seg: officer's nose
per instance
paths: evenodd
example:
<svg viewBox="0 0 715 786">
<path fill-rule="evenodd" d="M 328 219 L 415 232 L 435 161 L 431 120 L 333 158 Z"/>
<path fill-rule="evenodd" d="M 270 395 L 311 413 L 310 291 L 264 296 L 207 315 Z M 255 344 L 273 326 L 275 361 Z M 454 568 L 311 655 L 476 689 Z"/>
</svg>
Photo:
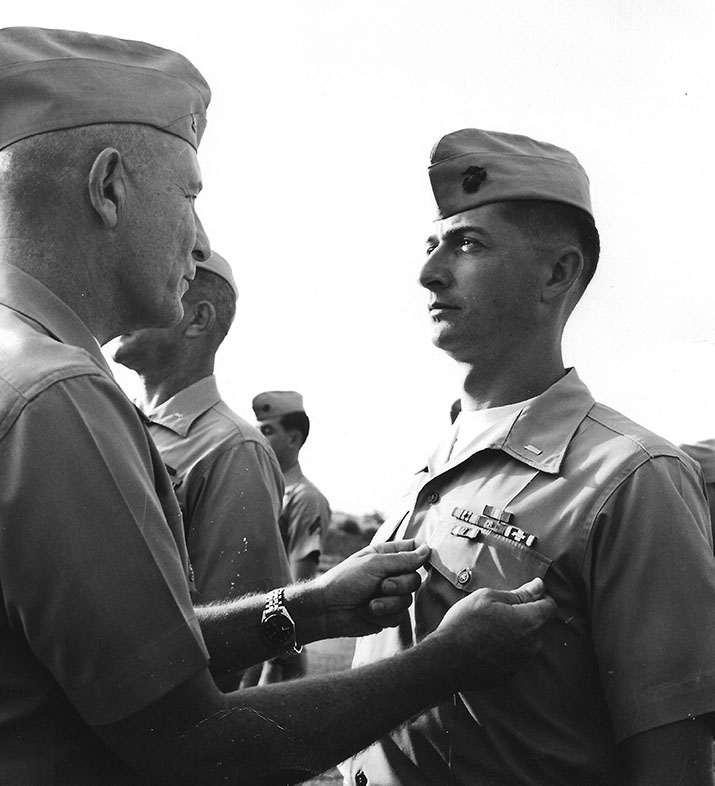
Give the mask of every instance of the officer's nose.
<svg viewBox="0 0 715 786">
<path fill-rule="evenodd" d="M 450 274 L 446 252 L 439 245 L 430 252 L 421 270 L 419 277 L 419 281 L 420 285 L 432 291 L 444 288 L 449 284 Z"/>
</svg>

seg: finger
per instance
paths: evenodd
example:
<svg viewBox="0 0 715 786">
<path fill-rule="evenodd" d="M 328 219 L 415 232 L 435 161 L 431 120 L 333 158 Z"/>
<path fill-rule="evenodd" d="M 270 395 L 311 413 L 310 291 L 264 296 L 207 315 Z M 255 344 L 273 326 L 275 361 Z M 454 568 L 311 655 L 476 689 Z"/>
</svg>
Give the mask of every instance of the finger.
<svg viewBox="0 0 715 786">
<path fill-rule="evenodd" d="M 421 581 L 420 575 L 414 572 L 390 577 L 385 579 L 381 582 L 380 589 L 383 596 L 412 594 L 419 588 Z"/>
</svg>

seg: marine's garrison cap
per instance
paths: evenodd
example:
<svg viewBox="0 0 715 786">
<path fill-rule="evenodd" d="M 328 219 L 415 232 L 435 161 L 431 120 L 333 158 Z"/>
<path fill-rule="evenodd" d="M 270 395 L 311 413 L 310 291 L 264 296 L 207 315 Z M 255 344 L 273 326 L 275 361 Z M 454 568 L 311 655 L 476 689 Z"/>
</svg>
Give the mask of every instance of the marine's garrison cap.
<svg viewBox="0 0 715 786">
<path fill-rule="evenodd" d="M 202 269 L 208 271 L 217 275 L 226 281 L 230 286 L 233 291 L 235 298 L 238 299 L 238 289 L 233 274 L 232 270 L 228 262 L 213 250 L 210 256 L 206 261 L 197 261 L 196 265 L 197 269 Z"/>
<path fill-rule="evenodd" d="M 26 27 L 0 29 L 0 149 L 25 138 L 52 131 L 105 123 L 132 123 L 148 125 L 182 138 L 197 149 L 206 124 L 206 112 L 210 99 L 210 87 L 195 67 L 180 54 L 145 43 L 80 32 Z"/>
<path fill-rule="evenodd" d="M 438 220 L 490 203 L 513 200 L 541 200 L 562 202 L 582 209 L 592 215 L 588 177 L 576 158 L 567 150 L 520 135 L 474 129 L 464 129 L 444 136 L 433 148 L 430 160 L 429 175 L 438 210 Z"/>
<path fill-rule="evenodd" d="M 270 391 L 261 393 L 254 397 L 252 404 L 253 410 L 258 421 L 262 421 L 282 416 L 289 413 L 300 412 L 305 412 L 303 402 L 303 398 L 300 393 L 293 391 Z"/>
</svg>

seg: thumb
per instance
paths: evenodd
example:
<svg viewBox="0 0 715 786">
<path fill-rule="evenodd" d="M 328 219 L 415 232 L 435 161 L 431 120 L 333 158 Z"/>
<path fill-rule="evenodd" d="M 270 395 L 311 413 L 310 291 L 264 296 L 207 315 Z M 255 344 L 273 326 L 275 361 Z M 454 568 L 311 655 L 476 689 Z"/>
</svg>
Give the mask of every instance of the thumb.
<svg viewBox="0 0 715 786">
<path fill-rule="evenodd" d="M 496 600 L 513 605 L 534 602 L 544 597 L 545 588 L 543 582 L 540 578 L 535 578 L 513 590 L 500 592 Z"/>
<path fill-rule="evenodd" d="M 430 548 L 423 543 L 418 547 L 410 550 L 398 551 L 391 553 L 382 552 L 380 561 L 373 563 L 380 568 L 378 570 L 386 576 L 394 575 L 416 571 L 420 567 L 427 561 L 430 553 Z"/>
</svg>

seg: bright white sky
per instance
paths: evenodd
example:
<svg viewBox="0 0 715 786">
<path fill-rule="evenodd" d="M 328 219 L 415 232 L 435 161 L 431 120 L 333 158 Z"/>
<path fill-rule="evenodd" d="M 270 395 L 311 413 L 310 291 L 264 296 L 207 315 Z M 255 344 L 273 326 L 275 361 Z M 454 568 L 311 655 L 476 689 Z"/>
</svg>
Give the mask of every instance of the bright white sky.
<svg viewBox="0 0 715 786">
<path fill-rule="evenodd" d="M 77 29 L 149 41 L 187 54 L 212 85 L 213 99 L 200 155 L 205 187 L 197 207 L 215 248 L 233 264 L 241 292 L 237 322 L 219 354 L 217 373 L 225 400 L 248 419 L 252 395 L 268 388 L 301 390 L 314 427 L 302 459 L 305 472 L 325 491 L 335 509 L 357 513 L 388 509 L 448 422 L 448 409 L 460 386 L 451 363 L 430 345 L 424 295 L 416 282 L 433 211 L 426 170 L 431 145 L 445 133 L 469 126 L 527 134 L 571 149 L 588 171 L 604 251 L 597 275 L 573 318 L 566 339 L 566 363 L 575 365 L 598 398 L 677 442 L 715 436 L 715 256 L 713 249 L 715 6 L 711 0 L 451 0 L 269 0 L 237 3 L 125 0 L 121 4 L 38 0 L 4 5 L 1 23 Z"/>
</svg>

